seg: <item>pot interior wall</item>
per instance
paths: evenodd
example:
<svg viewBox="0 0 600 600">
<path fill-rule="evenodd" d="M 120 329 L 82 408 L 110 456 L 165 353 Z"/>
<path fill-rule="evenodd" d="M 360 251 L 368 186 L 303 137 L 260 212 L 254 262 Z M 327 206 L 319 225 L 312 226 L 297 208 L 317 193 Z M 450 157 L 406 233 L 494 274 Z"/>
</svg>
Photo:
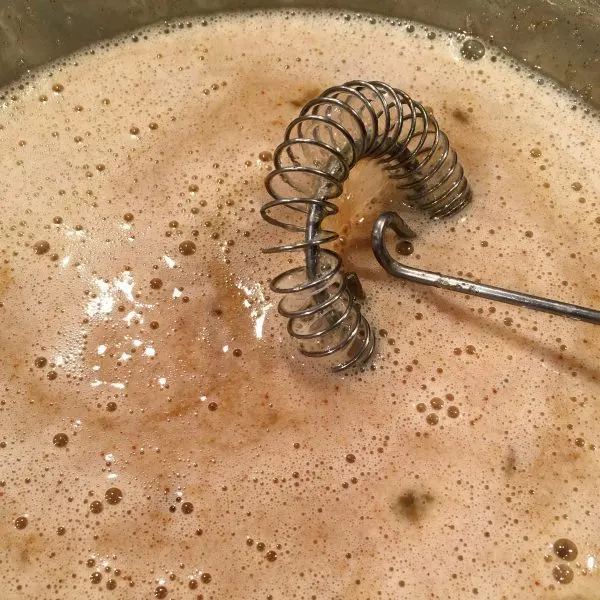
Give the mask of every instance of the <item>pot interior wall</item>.
<svg viewBox="0 0 600 600">
<path fill-rule="evenodd" d="M 577 91 L 592 104 L 600 105 L 600 0 L 561 1 L 535 0 L 525 3 L 503 0 L 379 0 L 369 2 L 358 0 L 241 0 L 26 0 L 17 0 L 0 7 L 0 85 L 4 85 L 30 69 L 96 41 L 164 19 L 168 20 L 221 11 L 282 7 L 289 9 L 307 7 L 362 11 L 410 19 L 487 38 L 492 37 L 496 45 L 506 48 L 512 55 L 528 61 L 563 84 Z"/>
</svg>

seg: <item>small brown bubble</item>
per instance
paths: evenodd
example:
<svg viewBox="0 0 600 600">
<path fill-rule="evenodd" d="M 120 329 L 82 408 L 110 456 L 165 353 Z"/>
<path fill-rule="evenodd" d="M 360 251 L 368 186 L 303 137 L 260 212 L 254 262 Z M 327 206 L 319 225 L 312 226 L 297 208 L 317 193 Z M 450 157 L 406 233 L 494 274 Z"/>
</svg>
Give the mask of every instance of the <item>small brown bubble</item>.
<svg viewBox="0 0 600 600">
<path fill-rule="evenodd" d="M 535 158 L 539 158 L 542 154 L 542 151 L 538 148 L 534 148 L 530 150 L 530 153 L 531 157 Z"/>
<path fill-rule="evenodd" d="M 132 222 L 134 220 L 134 216 L 132 213 L 128 212 L 129 213 L 125 213 L 123 216 L 124 221 L 128 222 Z"/>
<path fill-rule="evenodd" d="M 467 354 L 472 355 L 476 354 L 476 350 L 475 346 L 471 345 L 467 345 L 465 349 Z"/>
<path fill-rule="evenodd" d="M 42 368 L 46 366 L 47 364 L 47 359 L 44 357 L 37 357 L 34 361 L 34 365 L 38 368 Z"/>
<path fill-rule="evenodd" d="M 238 357 L 242 356 L 242 350 L 238 348 L 235 348 L 232 353 L 234 357 Z"/>
<path fill-rule="evenodd" d="M 159 278 L 154 278 L 150 280 L 150 286 L 151 288 L 156 290 L 161 289 L 163 285 L 163 281 Z"/>
<path fill-rule="evenodd" d="M 166 587 L 161 585 L 155 588 L 154 593 L 155 598 L 161 600 L 167 597 L 168 591 Z"/>
<path fill-rule="evenodd" d="M 442 399 L 438 397 L 435 397 L 430 400 L 430 404 L 432 408 L 436 410 L 440 410 L 444 405 L 444 403 Z"/>
<path fill-rule="evenodd" d="M 195 589 L 198 587 L 198 583 L 196 579 L 190 579 L 188 583 L 189 590 L 190 589 Z"/>
<path fill-rule="evenodd" d="M 137 136 L 140 132 L 140 130 L 138 127 L 134 126 L 132 126 L 129 131 L 131 135 Z"/>
<path fill-rule="evenodd" d="M 203 574 L 202 572 L 201 579 L 202 583 L 207 584 L 212 580 L 212 575 L 211 577 L 210 573 L 204 572 Z"/>
<path fill-rule="evenodd" d="M 57 377 L 57 373 L 54 371 L 49 371 L 46 376 L 48 380 L 55 380 Z"/>
<path fill-rule="evenodd" d="M 421 402 L 416 405 L 416 410 L 421 413 L 425 412 L 427 408 L 425 403 L 424 403 Z"/>
<path fill-rule="evenodd" d="M 553 549 L 556 556 L 564 560 L 571 561 L 575 560 L 578 555 L 578 550 L 575 544 L 570 539 L 562 538 L 555 541 L 553 545 Z"/>
<path fill-rule="evenodd" d="M 54 446 L 61 447 L 65 447 L 68 443 L 69 439 L 67 435 L 64 433 L 57 433 L 53 438 L 53 442 Z"/>
<path fill-rule="evenodd" d="M 159 323 L 156 321 L 151 321 L 150 324 L 151 329 L 158 329 L 159 327 Z"/>
<path fill-rule="evenodd" d="M 580 447 L 584 447 L 585 445 L 585 440 L 582 438 L 576 438 L 574 441 L 576 446 Z"/>
<path fill-rule="evenodd" d="M 554 567 L 552 573 L 555 580 L 562 584 L 567 584 L 573 581 L 574 573 L 571 567 L 565 564 L 559 564 Z"/>
<path fill-rule="evenodd" d="M 63 222 L 63 218 L 59 216 L 55 216 L 53 219 L 53 223 L 56 224 L 62 224 Z"/>
<path fill-rule="evenodd" d="M 196 251 L 196 245 L 193 241 L 187 240 L 179 243 L 179 251 L 182 255 L 186 256 L 193 255 Z"/>
<path fill-rule="evenodd" d="M 435 425 L 439 423 L 439 419 L 438 415 L 434 413 L 429 413 L 426 418 L 426 422 L 431 425 Z"/>
<path fill-rule="evenodd" d="M 188 187 L 188 191 L 194 193 L 199 191 L 199 186 L 196 184 L 190 184 Z"/>
<path fill-rule="evenodd" d="M 459 108 L 457 108 L 452 111 L 452 116 L 460 122 L 464 124 L 468 124 L 470 120 L 470 118 L 467 112 Z"/>
<path fill-rule="evenodd" d="M 116 580 L 114 579 L 108 579 L 106 584 L 106 588 L 109 590 L 113 590 L 116 588 L 117 584 Z"/>
<path fill-rule="evenodd" d="M 95 566 L 96 562 L 94 558 L 89 558 L 86 562 L 87 567 L 91 568 Z"/>
<path fill-rule="evenodd" d="M 579 182 L 574 182 L 571 184 L 571 188 L 575 191 L 580 191 L 582 188 L 582 184 Z"/>
<path fill-rule="evenodd" d="M 121 502 L 123 496 L 122 491 L 118 488 L 114 487 L 108 489 L 105 493 L 105 498 L 108 503 L 112 505 L 115 505 Z"/>
<path fill-rule="evenodd" d="M 268 162 L 272 160 L 273 158 L 273 154 L 269 151 L 261 151 L 258 156 L 260 160 L 264 162 Z"/>
<path fill-rule="evenodd" d="M 277 553 L 275 551 L 271 550 L 265 554 L 265 558 L 270 562 L 274 562 L 275 561 L 277 557 Z"/>
<path fill-rule="evenodd" d="M 43 94 L 39 96 L 39 101 L 42 102 L 46 102 L 48 99 L 47 95 L 45 94 Z"/>
<path fill-rule="evenodd" d="M 190 514 L 193 512 L 194 508 L 193 504 L 190 502 L 184 502 L 181 507 L 182 512 L 185 514 Z"/>
<path fill-rule="evenodd" d="M 77 105 L 75 106 L 74 107 L 74 111 L 77 112 L 82 112 L 84 109 L 82 105 Z"/>
<path fill-rule="evenodd" d="M 52 90 L 56 93 L 60 93 L 64 90 L 64 86 L 63 85 L 59 83 L 55 83 L 52 87 Z"/>
<path fill-rule="evenodd" d="M 170 228 L 174 228 L 174 229 L 179 227 L 179 222 L 175 220 L 171 220 L 168 225 Z"/>
<path fill-rule="evenodd" d="M 257 551 L 262 552 L 264 551 L 266 547 L 265 543 L 261 542 L 256 543 L 256 547 Z"/>
<path fill-rule="evenodd" d="M 100 514 L 103 510 L 103 505 L 101 501 L 95 500 L 97 501 L 92 501 L 90 504 L 90 511 L 94 514 Z"/>
<path fill-rule="evenodd" d="M 50 248 L 50 243 L 44 240 L 42 240 L 34 243 L 33 248 L 35 253 L 39 255 L 43 255 L 43 254 L 47 253 Z"/>
<path fill-rule="evenodd" d="M 208 409 L 211 411 L 216 411 L 218 407 L 217 403 L 213 401 L 208 404 Z"/>
<path fill-rule="evenodd" d="M 63 536 L 66 532 L 66 528 L 61 526 L 60 525 L 57 529 L 57 533 L 59 536 Z"/>
<path fill-rule="evenodd" d="M 102 574 L 98 571 L 94 571 L 90 576 L 90 580 L 92 584 L 98 584 L 100 583 L 102 579 Z"/>
<path fill-rule="evenodd" d="M 345 458 L 346 458 L 346 462 L 350 463 L 354 463 L 356 459 L 355 455 L 351 453 L 348 453 Z"/>
<path fill-rule="evenodd" d="M 20 530 L 21 530 L 27 527 L 28 523 L 28 519 L 24 516 L 19 516 L 21 517 L 16 518 L 14 522 L 15 527 Z"/>
<path fill-rule="evenodd" d="M 447 410 L 447 413 L 450 418 L 456 418 L 459 416 L 460 412 L 458 407 L 454 406 L 449 406 Z"/>
<path fill-rule="evenodd" d="M 414 250 L 414 246 L 409 240 L 404 240 L 397 243 L 396 247 L 396 251 L 401 255 L 406 256 L 413 254 Z"/>
<path fill-rule="evenodd" d="M 152 130 L 157 130 L 158 128 L 158 124 L 156 122 L 153 122 L 149 123 L 149 128 Z"/>
<path fill-rule="evenodd" d="M 111 401 L 106 404 L 106 409 L 108 412 L 112 412 L 116 411 L 117 407 L 117 403 L 113 401 Z"/>
</svg>

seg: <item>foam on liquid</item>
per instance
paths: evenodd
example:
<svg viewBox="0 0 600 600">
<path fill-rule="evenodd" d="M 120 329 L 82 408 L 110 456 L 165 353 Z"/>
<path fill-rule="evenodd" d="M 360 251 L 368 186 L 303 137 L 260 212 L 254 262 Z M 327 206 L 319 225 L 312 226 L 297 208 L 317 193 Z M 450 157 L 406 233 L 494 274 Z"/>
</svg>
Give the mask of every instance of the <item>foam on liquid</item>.
<svg viewBox="0 0 600 600">
<path fill-rule="evenodd" d="M 2 540 L 1 598 L 225 599 L 595 598 L 600 588 L 600 515 L 597 486 L 600 469 L 600 332 L 593 326 L 393 280 L 380 269 L 368 248 L 371 220 L 398 197 L 375 166 L 361 163 L 352 174 L 333 227 L 344 233 L 342 248 L 346 269 L 359 271 L 368 299 L 365 310 L 380 336 L 373 370 L 344 377 L 330 374 L 296 355 L 266 281 L 301 255 L 268 257 L 259 251 L 286 235 L 259 219 L 271 153 L 301 105 L 327 87 L 357 78 L 385 80 L 432 108 L 462 160 L 474 190 L 474 204 L 454 219 L 430 223 L 406 210 L 406 218 L 418 232 L 412 264 L 598 308 L 600 227 L 599 120 L 570 96 L 488 48 L 480 61 L 465 60 L 462 37 L 410 24 L 335 14 L 264 13 L 164 25 L 89 49 L 45 69 L 5 94 L 0 120 L 2 144 L 0 194 L 0 411 L 0 532 Z"/>
</svg>

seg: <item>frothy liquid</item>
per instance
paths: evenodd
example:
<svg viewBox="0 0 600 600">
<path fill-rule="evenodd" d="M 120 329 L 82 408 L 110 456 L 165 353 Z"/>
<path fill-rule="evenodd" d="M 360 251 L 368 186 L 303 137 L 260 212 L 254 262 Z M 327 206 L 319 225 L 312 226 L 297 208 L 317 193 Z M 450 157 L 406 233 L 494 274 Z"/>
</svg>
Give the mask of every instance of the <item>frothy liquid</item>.
<svg viewBox="0 0 600 600">
<path fill-rule="evenodd" d="M 599 307 L 600 231 L 599 121 L 569 96 L 487 48 L 440 31 L 343 15 L 270 13 L 162 26 L 73 55 L 6 93 L 1 118 L 0 236 L 1 528 L 2 543 L 1 598 L 206 599 L 593 598 L 600 588 L 600 507 L 596 488 L 600 472 L 600 331 L 592 326 L 393 280 L 379 268 L 369 249 L 370 225 L 378 212 L 398 205 L 394 188 L 372 164 L 354 170 L 332 227 L 345 234 L 341 246 L 347 270 L 358 270 L 368 297 L 365 310 L 380 336 L 373 369 L 349 376 L 332 375 L 296 355 L 266 281 L 301 256 L 267 257 L 259 249 L 286 237 L 258 217 L 272 152 L 302 104 L 329 86 L 357 78 L 387 81 L 432 108 L 457 151 L 472 182 L 475 203 L 456 218 L 432 223 L 405 211 L 417 234 L 412 264 L 586 305 Z"/>
</svg>

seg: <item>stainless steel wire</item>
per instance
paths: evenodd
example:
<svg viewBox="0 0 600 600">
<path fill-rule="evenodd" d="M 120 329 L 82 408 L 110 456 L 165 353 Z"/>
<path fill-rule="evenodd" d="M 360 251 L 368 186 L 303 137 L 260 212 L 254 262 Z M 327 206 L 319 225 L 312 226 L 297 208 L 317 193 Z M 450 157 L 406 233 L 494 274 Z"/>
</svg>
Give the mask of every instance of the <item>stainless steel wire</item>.
<svg viewBox="0 0 600 600">
<path fill-rule="evenodd" d="M 314 357 L 336 355 L 335 371 L 360 364 L 370 357 L 374 348 L 374 335 L 369 323 L 362 314 L 359 302 L 364 296 L 357 274 L 344 274 L 340 255 L 323 245 L 336 241 L 338 234 L 322 228 L 323 220 L 339 211 L 332 200 L 340 196 L 351 168 L 362 158 L 375 158 L 404 194 L 404 203 L 425 212 L 432 218 L 448 217 L 461 210 L 471 201 L 472 193 L 456 154 L 433 116 L 405 93 L 381 82 L 352 81 L 329 89 L 307 104 L 286 129 L 284 142 L 277 147 L 274 156 L 275 169 L 266 177 L 266 187 L 273 200 L 262 206 L 261 213 L 265 221 L 289 231 L 303 234 L 303 240 L 266 249 L 267 253 L 300 251 L 304 253 L 304 265 L 289 269 L 275 277 L 271 283 L 272 290 L 285 296 L 279 303 L 279 312 L 288 319 L 288 333 L 296 339 L 303 354 Z M 600 325 L 600 311 L 407 266 L 394 259 L 386 248 L 385 235 L 389 229 L 405 240 L 416 235 L 396 212 L 386 212 L 379 216 L 373 227 L 372 246 L 376 258 L 388 273 L 414 282 L 498 301 Z"/>
<path fill-rule="evenodd" d="M 288 333 L 299 342 L 299 350 L 310 357 L 336 356 L 334 370 L 341 370 L 365 361 L 373 351 L 374 335 L 370 325 L 362 313 L 355 285 L 349 285 L 349 277 L 343 273 L 341 257 L 331 249 L 322 247 L 338 239 L 337 233 L 322 228 L 323 220 L 339 211 L 333 200 L 341 195 L 344 182 L 353 166 L 363 158 L 375 158 L 403 193 L 405 203 L 435 218 L 447 217 L 459 211 L 470 202 L 472 193 L 456 154 L 434 117 L 405 93 L 382 82 L 353 81 L 330 88 L 308 103 L 286 129 L 283 142 L 274 152 L 274 169 L 266 178 L 266 187 L 273 200 L 262 206 L 261 215 L 267 222 L 303 236 L 298 241 L 266 249 L 265 252 L 303 252 L 304 264 L 285 271 L 272 280 L 270 289 L 284 296 L 279 304 L 279 312 L 288 319 Z"/>
<path fill-rule="evenodd" d="M 418 283 L 444 289 L 485 298 L 539 311 L 570 318 L 594 324 L 600 324 L 600 311 L 551 299 L 544 298 L 498 287 L 470 281 L 464 279 L 407 266 L 394 259 L 387 250 L 385 242 L 385 232 L 391 230 L 401 239 L 407 239 L 415 237 L 414 233 L 396 212 L 386 212 L 378 217 L 373 227 L 372 246 L 376 258 L 386 271 L 394 276 Z"/>
</svg>

